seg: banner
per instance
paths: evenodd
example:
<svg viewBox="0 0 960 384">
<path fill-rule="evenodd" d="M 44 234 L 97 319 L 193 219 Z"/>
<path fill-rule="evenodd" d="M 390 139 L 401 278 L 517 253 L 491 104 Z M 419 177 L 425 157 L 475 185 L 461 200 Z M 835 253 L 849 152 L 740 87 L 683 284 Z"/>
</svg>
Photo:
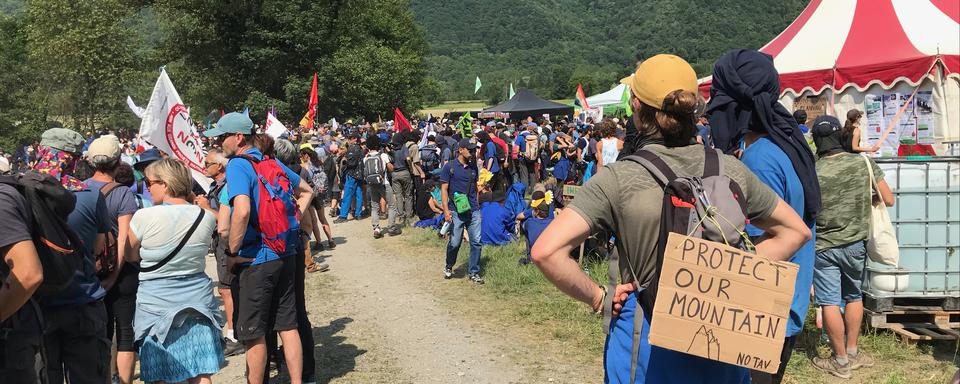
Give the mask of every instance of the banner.
<svg viewBox="0 0 960 384">
<path fill-rule="evenodd" d="M 665 249 L 655 305 L 653 310 L 649 339 L 651 344 L 668 349 L 774 374 L 778 370 L 798 269 L 795 263 L 770 261 L 764 257 L 718 243 L 670 232 Z"/>
<path fill-rule="evenodd" d="M 265 125 L 265 132 L 270 136 L 275 139 L 277 139 L 288 132 L 287 128 L 271 113 L 268 113 Z"/>
<path fill-rule="evenodd" d="M 185 106 L 164 69 L 162 69 L 153 91 L 150 100 L 145 109 L 141 124 L 139 133 L 142 138 L 169 156 L 181 160 L 191 171 L 194 179 L 206 192 L 212 181 L 204 175 L 204 164 L 205 151 L 189 113 L 189 109 Z"/>
</svg>

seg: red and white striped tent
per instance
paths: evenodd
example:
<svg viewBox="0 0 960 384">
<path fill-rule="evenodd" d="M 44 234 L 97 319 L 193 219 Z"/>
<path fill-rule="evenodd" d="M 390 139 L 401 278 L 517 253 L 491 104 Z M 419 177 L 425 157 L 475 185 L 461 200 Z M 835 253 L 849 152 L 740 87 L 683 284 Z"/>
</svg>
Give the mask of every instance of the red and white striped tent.
<svg viewBox="0 0 960 384">
<path fill-rule="evenodd" d="M 865 94 L 892 90 L 910 92 L 918 86 L 923 90 L 931 90 L 938 119 L 934 135 L 941 141 L 960 140 L 960 0 L 812 0 L 795 21 L 759 51 L 772 55 L 781 80 L 781 102 L 792 110 L 794 101 L 800 97 L 818 95 L 828 91 L 828 111 L 843 119 L 848 108 L 862 108 Z M 710 77 L 700 80 L 700 92 L 709 98 Z"/>
</svg>

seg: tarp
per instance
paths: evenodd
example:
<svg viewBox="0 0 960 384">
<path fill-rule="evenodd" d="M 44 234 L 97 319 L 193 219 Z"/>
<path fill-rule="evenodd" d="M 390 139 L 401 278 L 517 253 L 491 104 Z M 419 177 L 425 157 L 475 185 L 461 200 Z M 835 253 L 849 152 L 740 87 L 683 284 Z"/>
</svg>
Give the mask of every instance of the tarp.
<svg viewBox="0 0 960 384">
<path fill-rule="evenodd" d="M 782 93 L 798 95 L 806 91 L 819 93 L 828 88 L 840 92 L 851 86 L 863 91 L 876 83 L 888 90 L 900 81 L 905 81 L 915 86 L 931 74 L 936 65 L 942 67 L 945 77 L 960 78 L 960 2 L 953 0 L 812 0 L 794 22 L 760 50 L 774 57 L 775 65 L 780 75 Z M 704 97 L 709 97 L 711 79 L 701 79 L 700 90 Z"/>
<path fill-rule="evenodd" d="M 622 97 L 628 86 L 625 84 L 619 84 L 612 89 L 602 93 L 591 96 L 587 98 L 587 103 L 592 107 L 612 105 L 618 105 L 622 103 Z"/>
<path fill-rule="evenodd" d="M 482 113 L 500 112 L 505 113 L 509 113 L 511 118 L 516 119 L 521 119 L 530 116 L 539 116 L 544 114 L 557 115 L 572 115 L 573 111 L 572 106 L 545 100 L 537 96 L 531 91 L 527 89 L 519 89 L 514 97 L 503 103 L 483 110 Z"/>
</svg>

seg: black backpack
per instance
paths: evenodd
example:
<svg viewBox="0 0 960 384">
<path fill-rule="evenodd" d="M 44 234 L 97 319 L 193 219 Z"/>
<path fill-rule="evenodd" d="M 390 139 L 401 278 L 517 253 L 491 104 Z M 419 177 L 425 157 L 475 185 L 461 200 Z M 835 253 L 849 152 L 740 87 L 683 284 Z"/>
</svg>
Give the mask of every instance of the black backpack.
<svg viewBox="0 0 960 384">
<path fill-rule="evenodd" d="M 440 152 L 437 146 L 433 144 L 428 144 L 421 148 L 420 151 L 421 166 L 425 173 L 430 173 L 435 170 L 439 168 L 440 164 Z"/>
<path fill-rule="evenodd" d="M 652 313 L 656 296 L 667 240 L 671 232 L 727 244 L 733 247 L 742 248 L 747 244 L 744 229 L 746 222 L 746 201 L 739 185 L 724 174 L 718 152 L 705 147 L 704 172 L 700 177 L 679 177 L 658 155 L 644 149 L 622 159 L 643 166 L 657 181 L 663 189 L 660 229 L 656 250 L 656 268 L 653 275 L 646 281 L 640 281 L 631 266 L 630 270 L 634 286 L 643 290 L 638 294 L 638 304 L 634 325 L 633 356 L 631 367 L 631 383 L 635 378 L 637 364 L 636 359 L 639 345 L 644 312 Z M 611 252 L 608 274 L 609 291 L 611 294 L 619 279 L 619 256 L 616 250 Z M 609 329 L 613 295 L 608 294 L 604 303 L 604 331 Z"/>
<path fill-rule="evenodd" d="M 409 156 L 409 142 L 400 145 L 394 152 L 393 161 L 394 167 L 394 171 L 403 171 L 408 169 L 407 159 Z"/>
<path fill-rule="evenodd" d="M 363 153 L 359 144 L 354 144 L 349 146 L 345 155 L 344 171 L 347 174 L 357 178 L 359 177 L 359 171 L 362 165 Z"/>
<path fill-rule="evenodd" d="M 76 203 L 76 197 L 55 178 L 50 175 L 31 170 L 14 176 L 0 176 L 0 183 L 12 186 L 18 190 L 24 198 L 30 214 L 33 242 L 42 265 L 44 278 L 42 283 L 36 293 L 40 295 L 49 295 L 59 292 L 69 285 L 83 261 L 83 243 L 69 227 L 68 218 Z"/>
</svg>

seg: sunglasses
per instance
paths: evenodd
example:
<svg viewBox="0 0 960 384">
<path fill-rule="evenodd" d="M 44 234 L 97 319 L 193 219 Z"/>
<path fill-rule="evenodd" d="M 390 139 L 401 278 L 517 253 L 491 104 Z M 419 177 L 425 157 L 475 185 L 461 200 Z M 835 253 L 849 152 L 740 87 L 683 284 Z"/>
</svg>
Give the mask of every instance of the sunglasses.
<svg viewBox="0 0 960 384">
<path fill-rule="evenodd" d="M 148 178 L 146 178 L 145 180 L 148 188 L 154 185 L 159 185 L 157 184 L 166 185 L 164 184 L 166 183 L 161 180 L 152 180 Z"/>
</svg>

